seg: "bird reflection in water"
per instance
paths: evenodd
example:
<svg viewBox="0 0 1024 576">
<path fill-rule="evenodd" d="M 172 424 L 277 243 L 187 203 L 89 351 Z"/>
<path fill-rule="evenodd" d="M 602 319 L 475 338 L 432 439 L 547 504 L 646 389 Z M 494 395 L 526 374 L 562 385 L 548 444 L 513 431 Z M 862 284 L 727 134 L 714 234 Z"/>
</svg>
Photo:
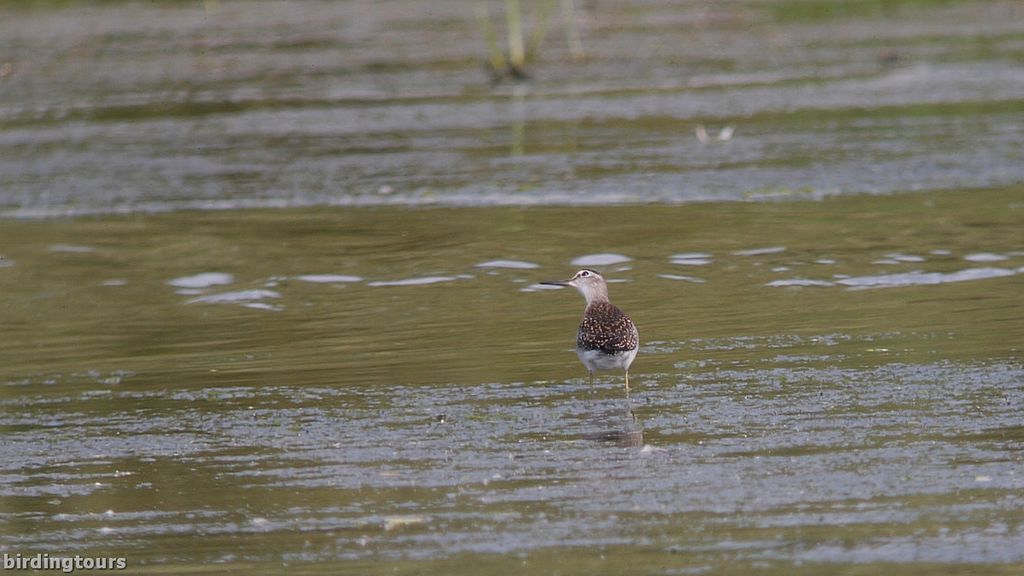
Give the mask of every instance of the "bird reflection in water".
<svg viewBox="0 0 1024 576">
<path fill-rule="evenodd" d="M 639 420 L 636 416 L 628 400 L 624 403 L 612 403 L 606 411 L 594 415 L 587 419 L 584 425 L 583 439 L 622 447 L 633 447 L 640 448 L 644 446 L 644 434 Z"/>
</svg>

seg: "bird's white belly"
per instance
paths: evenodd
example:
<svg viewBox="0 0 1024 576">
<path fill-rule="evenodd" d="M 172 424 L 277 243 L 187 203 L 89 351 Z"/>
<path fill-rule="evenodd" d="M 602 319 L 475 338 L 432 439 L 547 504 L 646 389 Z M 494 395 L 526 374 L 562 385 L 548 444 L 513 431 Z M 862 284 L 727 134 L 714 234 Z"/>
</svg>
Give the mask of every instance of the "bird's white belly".
<svg viewBox="0 0 1024 576">
<path fill-rule="evenodd" d="M 588 371 L 622 369 L 627 370 L 637 354 L 637 349 L 614 354 L 609 354 L 596 350 L 589 350 L 577 349 L 577 354 L 581 361 L 586 367 Z"/>
</svg>

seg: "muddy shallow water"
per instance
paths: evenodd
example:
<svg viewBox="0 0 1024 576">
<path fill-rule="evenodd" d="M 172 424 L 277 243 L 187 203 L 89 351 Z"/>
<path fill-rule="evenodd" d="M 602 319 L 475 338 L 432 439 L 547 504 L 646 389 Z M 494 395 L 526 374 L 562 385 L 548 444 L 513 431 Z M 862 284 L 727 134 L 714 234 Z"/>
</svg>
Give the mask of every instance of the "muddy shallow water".
<svg viewBox="0 0 1024 576">
<path fill-rule="evenodd" d="M 1016 2 L 892 2 L 577 3 L 586 60 L 571 59 L 556 9 L 547 43 L 529 82 L 491 84 L 480 64 L 486 54 L 472 3 L 451 1 L 421 13 L 405 2 L 280 3 L 32 4 L 1 8 L 0 71 L 0 550 L 13 555 L 125 557 L 132 573 L 658 573 L 1019 573 L 1024 562 L 1024 422 L 1024 210 L 1023 12 Z M 607 273 L 613 299 L 637 321 L 642 344 L 627 397 L 619 374 L 603 374 L 591 387 L 572 349 L 582 298 L 537 283 L 565 277 L 584 265 Z"/>
<path fill-rule="evenodd" d="M 210 564 L 274 571 L 286 563 L 301 571 L 520 570 L 525 563 L 570 572 L 635 568 L 653 572 L 749 570 L 789 572 L 800 566 L 850 567 L 899 563 L 901 572 L 931 573 L 935 564 L 1020 564 L 1024 375 L 1021 363 L 1024 189 L 1012 188 L 800 203 L 583 208 L 405 209 L 241 211 L 6 223 L 0 237 L 7 250 L 0 279 L 5 298 L 3 490 L 5 548 L 22 552 L 125 554 L 137 569 L 170 565 L 178 572 L 206 570 Z M 567 275 L 581 262 L 604 260 L 614 299 L 634 316 L 643 341 L 627 398 L 619 375 L 607 374 L 591 388 L 571 348 L 582 299 L 566 290 L 542 290 L 535 282 Z"/>
<path fill-rule="evenodd" d="M 634 203 L 783 198 L 1009 185 L 1024 180 L 1024 67 L 1024 10 L 1018 2 L 863 2 L 859 2 L 581 3 L 578 16 L 588 58 L 574 61 L 562 37 L 564 26 L 556 9 L 529 83 L 491 85 L 483 66 L 487 53 L 474 2 L 432 2 L 430 12 L 406 2 L 303 3 L 303 10 L 271 2 L 137 3 L 18 10 L 8 6 L 0 61 L 0 214 L 19 217 L 180 209 L 326 205 L 435 204 L 467 206 Z M 541 8 L 523 8 L 538 19 Z M 841 7 L 829 18 L 829 4 Z"/>
</svg>

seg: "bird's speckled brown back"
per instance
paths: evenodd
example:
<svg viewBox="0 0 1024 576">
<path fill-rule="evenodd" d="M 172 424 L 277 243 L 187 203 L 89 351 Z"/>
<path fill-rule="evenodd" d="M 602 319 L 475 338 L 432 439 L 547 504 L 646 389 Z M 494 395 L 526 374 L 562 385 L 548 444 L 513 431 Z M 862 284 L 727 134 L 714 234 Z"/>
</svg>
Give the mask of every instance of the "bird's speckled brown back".
<svg viewBox="0 0 1024 576">
<path fill-rule="evenodd" d="M 629 351 L 638 348 L 638 332 L 630 318 L 619 308 L 606 300 L 594 302 L 587 306 L 578 331 L 577 340 L 577 347 L 583 350 L 599 350 L 611 354 Z"/>
</svg>

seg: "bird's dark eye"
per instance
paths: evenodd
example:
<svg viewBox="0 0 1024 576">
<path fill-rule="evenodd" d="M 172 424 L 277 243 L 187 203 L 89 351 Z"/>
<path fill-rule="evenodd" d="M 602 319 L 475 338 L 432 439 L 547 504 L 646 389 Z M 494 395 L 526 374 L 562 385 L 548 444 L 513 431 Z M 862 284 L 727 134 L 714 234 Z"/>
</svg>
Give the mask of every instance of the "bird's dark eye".
<svg viewBox="0 0 1024 576">
<path fill-rule="evenodd" d="M 580 276 L 583 277 L 588 277 L 592 274 L 588 271 L 585 270 L 580 272 Z"/>
</svg>

